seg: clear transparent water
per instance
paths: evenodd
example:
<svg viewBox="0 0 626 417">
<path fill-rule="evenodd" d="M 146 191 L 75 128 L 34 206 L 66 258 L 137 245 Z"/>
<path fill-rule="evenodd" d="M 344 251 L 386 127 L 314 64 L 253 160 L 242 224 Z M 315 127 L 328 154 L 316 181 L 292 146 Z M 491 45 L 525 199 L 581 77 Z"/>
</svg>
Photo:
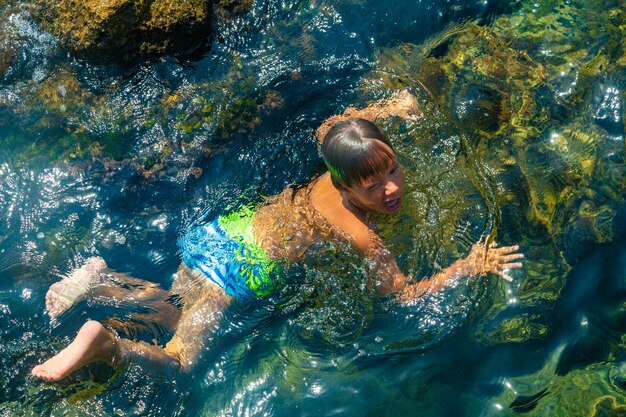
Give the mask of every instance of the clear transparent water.
<svg viewBox="0 0 626 417">
<path fill-rule="evenodd" d="M 132 68 L 92 65 L 72 57 L 33 23 L 22 1 L 0 4 L 0 190 L 0 415 L 386 415 L 445 416 L 550 415 L 622 415 L 624 400 L 624 278 L 626 274 L 624 199 L 624 77 L 615 70 L 624 54 L 595 2 L 535 5 L 523 2 L 397 2 L 392 5 L 370 1 L 310 2 L 255 2 L 250 12 L 221 28 L 209 52 L 192 60 L 166 57 Z M 409 276 L 422 277 L 462 255 L 478 237 L 496 230 L 499 243 L 520 243 L 528 261 L 510 286 L 493 278 L 474 280 L 406 307 L 366 293 L 359 264 L 325 259 L 322 266 L 296 268 L 295 286 L 279 306 L 261 303 L 230 309 L 214 350 L 207 353 L 190 378 L 169 381 L 148 377 L 134 367 L 117 373 L 102 365 L 91 365 L 59 384 L 44 384 L 30 377 L 30 368 L 65 346 L 87 318 L 128 317 L 141 306 L 82 302 L 53 324 L 43 312 L 46 289 L 93 254 L 104 257 L 111 268 L 169 287 L 180 260 L 176 241 L 185 225 L 198 216 L 216 216 L 226 205 L 259 201 L 293 183 L 302 184 L 323 170 L 311 132 L 329 115 L 390 95 L 391 86 L 408 88 L 420 98 L 426 117 L 419 123 L 384 122 L 408 172 L 407 207 L 394 219 L 380 219 L 381 232 Z M 425 43 L 433 47 L 426 55 L 436 59 L 453 53 L 456 35 L 440 40 L 456 22 L 477 21 L 481 27 L 504 27 L 514 34 L 518 23 L 542 13 L 557 13 L 554 25 L 589 28 L 595 41 L 584 43 L 574 35 L 566 42 L 543 33 L 544 50 L 520 42 L 513 47 L 551 70 L 567 48 L 583 50 L 571 68 L 532 86 L 537 109 L 548 109 L 549 121 L 538 111 L 532 121 L 503 133 L 484 120 L 471 101 L 509 91 L 495 91 L 489 75 L 475 76 L 470 66 L 455 68 L 459 87 L 442 86 L 421 77 L 425 54 L 411 53 Z M 517 103 L 527 85 L 510 84 L 511 113 L 524 117 Z M 149 328 L 137 337 L 163 342 L 170 336 L 165 329 Z M 604 72 L 589 58 L 601 53 L 608 57 Z M 585 171 L 589 160 L 596 161 L 591 175 Z M 528 215 L 533 206 L 543 223 Z M 545 208 L 557 194 L 554 212 Z M 417 81 L 425 81 L 432 96 Z"/>
</svg>

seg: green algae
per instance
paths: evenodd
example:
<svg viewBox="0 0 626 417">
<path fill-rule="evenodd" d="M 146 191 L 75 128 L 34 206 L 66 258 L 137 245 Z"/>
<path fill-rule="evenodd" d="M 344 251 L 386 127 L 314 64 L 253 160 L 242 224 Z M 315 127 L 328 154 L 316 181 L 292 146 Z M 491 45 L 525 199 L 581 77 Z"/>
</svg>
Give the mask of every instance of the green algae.
<svg viewBox="0 0 626 417">
<path fill-rule="evenodd" d="M 558 376 L 544 369 L 540 373 L 512 379 L 507 382 L 516 390 L 515 397 L 507 393 L 502 396 L 502 402 L 507 405 L 510 416 L 522 412 L 530 416 L 578 416 L 585 417 L 608 416 L 622 416 L 625 410 L 626 392 L 610 383 L 610 376 L 618 367 L 614 364 L 594 364 L 585 369 L 573 371 L 564 376 Z M 530 398 L 534 397 L 531 393 L 538 392 L 541 385 L 545 391 L 544 395 L 533 403 L 522 403 L 520 399 L 526 394 Z M 543 380 L 543 384 L 537 383 Z M 519 405 L 524 404 L 525 408 Z M 529 382 L 534 379 L 534 383 Z"/>
<path fill-rule="evenodd" d="M 594 98 L 603 94 L 598 88 L 600 78 L 622 86 L 626 80 L 624 51 L 625 21 L 622 1 L 601 6 L 558 2 L 524 2 L 519 13 L 497 17 L 490 26 L 480 26 L 474 23 L 454 24 L 422 45 L 402 45 L 377 51 L 378 66 L 363 83 L 368 91 L 413 89 L 423 102 L 435 103 L 453 128 L 451 135 L 465 136 L 483 170 L 498 185 L 492 188 L 484 182 L 475 186 L 496 219 L 491 230 L 487 223 L 481 233 L 509 236 L 507 243 L 519 243 L 526 256 L 523 273 L 516 273 L 513 287 L 492 286 L 476 307 L 477 322 L 473 336 L 476 341 L 487 346 L 534 343 L 550 338 L 556 331 L 550 312 L 559 299 L 579 255 L 586 245 L 611 242 L 614 237 L 614 219 L 626 196 L 625 144 L 612 140 L 609 135 L 620 134 L 619 128 L 610 131 L 589 117 Z M 567 370 L 563 375 L 556 371 L 560 353 L 547 362 L 543 370 L 507 380 L 507 387 L 492 403 L 503 415 L 556 416 L 620 416 L 626 413 L 623 371 L 623 344 L 604 341 L 608 350 L 605 361 Z M 429 230 L 427 239 L 412 237 L 423 249 L 410 254 L 420 262 L 442 261 L 441 251 L 462 255 L 469 243 L 465 237 L 459 244 L 450 224 L 466 224 L 460 211 L 450 217 L 441 216 L 433 223 L 444 222 L 437 230 Z M 434 188 L 417 196 L 417 201 L 424 202 L 451 190 Z M 437 126 L 438 116 L 425 104 L 423 126 Z M 429 211 L 423 208 L 414 210 L 413 216 L 428 219 Z M 429 179 L 434 162 L 417 171 Z M 413 136 L 413 145 L 422 146 L 425 133 Z M 451 167 L 456 170 L 463 166 L 459 158 L 450 158 Z M 416 229 L 423 228 L 426 221 L 413 218 Z M 483 415 L 486 409 L 480 408 L 466 415 Z M 424 149 L 436 149 L 437 144 L 426 144 Z M 623 107 L 626 96 L 622 91 L 620 101 Z M 621 323 L 620 317 L 611 317 L 612 322 Z M 409 399 L 407 408 L 416 405 Z M 440 146 L 446 141 L 440 136 Z"/>
<path fill-rule="evenodd" d="M 215 132 L 217 139 L 224 140 L 239 136 L 250 136 L 261 121 L 283 106 L 284 100 L 278 92 L 258 86 L 253 72 L 244 71 L 235 59 L 235 63 L 224 77 L 224 81 L 213 85 L 205 85 L 199 86 L 192 90 L 179 91 L 165 98 L 165 102 L 171 105 L 191 95 L 195 97 L 185 111 L 178 113 L 176 117 L 178 119 L 177 128 L 190 135 L 202 129 L 208 128 Z"/>
<path fill-rule="evenodd" d="M 474 156 L 485 172 L 496 178 L 498 187 L 488 187 L 489 175 L 476 186 L 490 210 L 495 211 L 495 230 L 483 229 L 484 234 L 512 234 L 520 236 L 510 243 L 519 243 L 527 257 L 524 275 L 516 296 L 516 305 L 520 307 L 542 306 L 547 311 L 558 298 L 581 242 L 602 243 L 611 241 L 616 206 L 625 200 L 623 146 L 614 150 L 623 155 L 611 161 L 604 154 L 613 145 L 607 135 L 583 110 L 591 107 L 599 76 L 624 84 L 623 60 L 624 14 L 617 1 L 603 7 L 557 2 L 544 2 L 540 5 L 522 3 L 519 12 L 497 17 L 490 26 L 481 26 L 475 23 L 454 24 L 422 45 L 402 45 L 377 52 L 378 65 L 366 79 L 365 87 L 372 90 L 414 88 L 419 96 L 438 105 L 461 137 L 465 136 Z M 551 332 L 545 318 L 530 316 L 526 313 L 499 322 L 497 318 L 511 300 L 497 295 L 493 300 L 495 304 L 486 315 L 490 329 L 477 336 L 489 344 L 527 341 L 546 337 Z M 462 224 L 462 217 L 439 218 L 448 229 L 444 236 L 451 237 L 450 224 Z M 437 126 L 437 116 L 426 110 L 420 124 Z M 441 240 L 437 244 L 449 251 L 462 252 Z M 450 158 L 457 169 L 460 161 Z M 428 176 L 428 170 L 419 170 L 420 174 Z M 505 210 L 504 218 L 496 213 Z M 420 215 L 429 216 L 423 209 Z"/>
<path fill-rule="evenodd" d="M 16 168 L 21 168 L 40 163 L 48 163 L 53 160 L 57 164 L 80 167 L 94 158 L 101 158 L 117 160 L 122 160 L 130 154 L 128 144 L 117 135 L 109 134 L 104 138 L 97 138 L 87 134 L 73 133 L 66 133 L 53 141 L 39 140 L 34 140 L 30 137 L 18 135 L 7 136 L 2 139 L 14 156 L 13 163 Z"/>
<path fill-rule="evenodd" d="M 522 314 L 512 318 L 501 321 L 496 328 L 489 331 L 481 332 L 479 337 L 485 342 L 489 344 L 512 343 L 519 343 L 526 342 L 530 340 L 540 340 L 546 337 L 550 332 L 550 327 L 547 323 L 543 322 L 541 317 L 537 315 Z"/>
<path fill-rule="evenodd" d="M 253 2 L 252 0 L 217 0 L 215 3 L 215 11 L 219 18 L 228 20 L 233 18 L 235 16 L 243 14 L 247 12 L 251 9 Z"/>
<path fill-rule="evenodd" d="M 125 129 L 122 122 L 104 135 L 95 135 L 89 131 L 85 125 L 76 122 L 84 117 L 85 109 L 103 106 L 102 100 L 82 86 L 71 68 L 62 65 L 40 83 L 34 84 L 25 93 L 23 107 L 11 108 L 12 112 L 22 114 L 27 124 L 20 126 L 20 133 L 3 137 L 3 142 L 12 153 L 17 167 L 35 163 L 48 163 L 69 165 L 82 164 L 94 158 L 120 160 L 129 157 L 131 144 L 125 137 Z M 46 135 L 36 134 L 43 131 Z"/>
<path fill-rule="evenodd" d="M 531 14 L 525 2 L 520 14 L 498 17 L 488 28 L 471 22 L 452 26 L 427 45 L 405 45 L 378 52 L 378 68 L 364 84 L 364 92 L 372 97 L 409 87 L 427 104 L 424 119 L 409 128 L 394 120 L 385 124 L 398 146 L 408 170 L 411 198 L 400 222 L 416 226 L 394 237 L 392 225 L 382 225 L 382 233 L 400 255 L 399 262 L 419 279 L 419 274 L 463 255 L 471 243 L 485 234 L 501 235 L 504 243 L 520 243 L 527 258 L 515 295 L 520 314 L 508 318 L 510 298 L 499 285 L 492 285 L 495 294 L 480 301 L 486 313 L 474 337 L 484 345 L 517 344 L 545 339 L 554 329 L 545 314 L 527 312 L 531 308 L 548 311 L 558 299 L 566 282 L 576 247 L 582 242 L 609 242 L 613 237 L 613 219 L 626 187 L 624 164 L 606 157 L 606 132 L 586 116 L 571 116 L 591 107 L 595 80 L 608 76 L 622 83 L 626 57 L 624 46 L 624 11 L 611 4 L 606 11 L 588 10 L 555 2 L 544 2 Z M 152 175 L 165 168 L 177 144 L 169 143 L 159 151 L 137 155 L 132 153 L 132 142 L 124 125 L 132 123 L 132 115 L 115 115 L 106 108 L 113 99 L 112 90 L 99 95 L 84 91 L 71 68 L 59 70 L 29 91 L 35 95 L 29 105 L 44 114 L 37 128 L 62 125 L 56 140 L 45 143 L 22 136 L 10 136 L 6 142 L 21 155 L 17 162 L 23 166 L 39 159 L 71 164 L 92 158 L 131 159 Z M 281 97 L 259 85 L 253 71 L 235 58 L 225 75 L 213 85 L 196 85 L 165 94 L 143 127 L 159 126 L 176 119 L 175 128 L 184 134 L 180 145 L 209 153 L 213 144 L 198 141 L 194 135 L 207 129 L 221 139 L 253 135 L 267 108 L 282 107 Z M 523 384 L 516 395 L 506 394 L 501 402 L 512 416 L 524 411 L 536 415 L 619 415 L 623 410 L 623 392 L 605 381 L 616 366 L 599 364 L 558 377 L 553 370 L 514 381 Z M 336 305 L 336 288 L 328 287 L 310 301 L 320 316 L 301 320 L 324 329 L 323 339 L 333 340 L 341 330 L 335 322 L 326 324 L 331 310 L 354 310 L 354 305 Z M 301 377 L 315 373 L 302 371 L 309 358 L 296 350 L 285 355 L 295 365 L 288 368 L 284 391 L 295 386 L 296 393 L 307 389 Z M 95 110 L 115 127 L 104 137 L 90 137 L 81 114 Z M 474 202 L 490 213 L 486 217 L 498 217 L 500 210 L 510 211 L 499 221 L 479 218 Z M 66 239 L 63 244 L 81 245 L 82 229 Z M 414 399 L 428 388 L 427 382 L 414 384 Z M 476 161 L 488 175 L 485 180 L 474 173 Z M 444 43 L 447 51 L 440 56 L 431 51 Z M 277 362 L 267 361 L 259 366 L 269 371 Z M 455 128 L 439 133 L 449 119 Z M 439 399 L 447 393 L 444 386 L 437 388 Z M 401 404 L 407 411 L 416 405 L 410 401 Z M 307 48 L 307 56 L 315 56 L 315 48 Z M 465 147 L 471 146 L 474 154 L 467 156 Z M 334 320 L 350 314 L 332 314 Z M 435 147 L 439 155 L 427 153 Z M 313 337 L 305 328 L 304 337 Z M 68 118 L 80 123 L 66 123 Z M 626 101 L 622 92 L 622 109 Z"/>
</svg>

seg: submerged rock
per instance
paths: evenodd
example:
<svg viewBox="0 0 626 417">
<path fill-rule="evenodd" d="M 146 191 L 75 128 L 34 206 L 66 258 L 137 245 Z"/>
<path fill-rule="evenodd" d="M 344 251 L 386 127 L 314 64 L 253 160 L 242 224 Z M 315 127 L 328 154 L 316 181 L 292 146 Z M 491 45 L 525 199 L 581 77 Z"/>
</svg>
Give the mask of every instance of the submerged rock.
<svg viewBox="0 0 626 417">
<path fill-rule="evenodd" d="M 476 84 L 465 85 L 461 84 L 456 88 L 451 89 L 449 98 L 451 114 L 460 124 L 468 128 L 488 135 L 497 132 L 501 125 L 507 121 L 509 117 L 508 101 L 504 100 L 505 96 L 496 90 L 489 87 Z"/>
<path fill-rule="evenodd" d="M 18 45 L 17 35 L 11 30 L 10 23 L 7 23 L 8 19 L 4 18 L 5 22 L 0 23 L 0 84 L 4 83 L 10 76 L 18 62 Z"/>
<path fill-rule="evenodd" d="M 182 0 L 178 1 L 164 0 L 102 0 L 63 0 L 52 2 L 35 0 L 34 15 L 42 28 L 56 36 L 63 45 L 78 55 L 100 62 L 113 60 L 125 62 L 136 62 L 147 57 L 170 53 L 186 54 L 190 53 L 205 43 L 211 27 L 212 2 L 207 0 Z"/>
<path fill-rule="evenodd" d="M 15 52 L 11 45 L 6 45 L 0 44 L 0 81 L 3 81 L 6 76 L 8 75 L 15 63 L 16 59 Z"/>
<path fill-rule="evenodd" d="M 248 11 L 251 7 L 253 3 L 253 0 L 215 0 L 215 12 L 219 19 L 230 19 L 231 16 L 236 15 L 242 14 Z"/>
</svg>

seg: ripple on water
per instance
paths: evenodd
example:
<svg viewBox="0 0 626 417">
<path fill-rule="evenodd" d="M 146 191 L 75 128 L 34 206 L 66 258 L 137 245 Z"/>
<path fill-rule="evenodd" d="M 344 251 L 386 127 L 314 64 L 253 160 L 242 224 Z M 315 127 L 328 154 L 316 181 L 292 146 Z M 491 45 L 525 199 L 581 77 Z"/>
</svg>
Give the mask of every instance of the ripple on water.
<svg viewBox="0 0 626 417">
<path fill-rule="evenodd" d="M 178 262 L 176 238 L 192 218 L 216 215 L 227 204 L 254 201 L 281 190 L 286 184 L 305 181 L 322 168 L 310 133 L 325 116 L 413 83 L 412 74 L 400 73 L 391 87 L 379 79 L 363 82 L 363 74 L 375 65 L 373 49 L 407 41 L 416 42 L 466 9 L 486 11 L 490 2 L 414 2 L 391 10 L 385 2 L 315 2 L 258 0 L 251 11 L 223 27 L 212 52 L 192 63 L 166 57 L 131 69 L 95 66 L 73 60 L 47 35 L 39 31 L 22 8 L 2 3 L 0 25 L 0 135 L 22 135 L 25 149 L 56 149 L 36 160 L 13 161 L 12 150 L 0 146 L 0 284 L 1 352 L 0 413 L 91 415 L 206 415 L 407 414 L 439 415 L 475 400 L 477 416 L 538 409 L 537 404 L 571 403 L 564 391 L 597 395 L 583 404 L 611 410 L 618 406 L 595 401 L 609 390 L 624 393 L 622 368 L 599 363 L 584 370 L 576 368 L 610 343 L 595 336 L 587 349 L 563 361 L 565 375 L 556 375 L 552 366 L 523 378 L 508 377 L 510 368 L 522 375 L 546 360 L 535 358 L 550 323 L 534 319 L 533 312 L 549 312 L 561 293 L 568 269 L 560 251 L 570 250 L 593 232 L 598 241 L 610 239 L 613 205 L 623 187 L 623 89 L 603 80 L 586 117 L 594 127 L 563 123 L 573 116 L 565 106 L 568 96 L 586 99 L 576 92 L 579 72 L 575 64 L 565 68 L 554 94 L 566 101 L 553 107 L 554 131 L 533 139 L 512 164 L 523 165 L 546 224 L 562 207 L 555 202 L 564 186 L 578 186 L 581 180 L 610 181 L 614 188 L 590 188 L 582 204 L 566 203 L 577 219 L 557 242 L 540 227 L 531 230 L 528 276 L 508 295 L 495 280 L 478 280 L 404 306 L 367 294 L 365 272 L 357 260 L 320 260 L 320 266 L 306 270 L 293 299 L 274 309 L 262 304 L 228 311 L 217 345 L 195 375 L 177 384 L 153 380 L 134 367 L 117 375 L 105 367 L 89 367 L 67 383 L 56 386 L 31 383 L 27 370 L 62 347 L 87 317 L 107 317 L 122 308 L 121 318 L 131 322 L 133 313 L 151 313 L 150 307 L 126 302 L 85 302 L 68 312 L 60 326 L 52 327 L 42 315 L 46 288 L 93 255 L 104 255 L 112 267 L 168 285 Z M 408 191 L 404 212 L 381 227 L 404 270 L 416 281 L 466 253 L 471 244 L 498 226 L 498 194 L 487 166 L 471 159 L 460 135 L 447 127 L 447 119 L 424 101 L 426 118 L 404 128 L 393 138 L 407 166 Z M 84 132 L 91 134 L 80 146 L 99 140 L 104 154 L 118 162 L 101 162 L 102 173 L 50 168 L 69 160 Z M 458 115 L 472 127 L 491 133 L 496 128 L 483 113 L 490 101 L 505 102 L 498 92 L 471 88 L 456 100 L 463 105 L 477 93 L 485 101 Z M 513 42 L 523 56 L 549 65 L 550 59 L 524 52 L 525 42 L 535 45 L 535 33 Z M 620 345 L 620 314 L 604 319 L 615 347 Z M 146 327 L 145 339 L 168 340 L 168 329 L 135 320 Z M 550 21 L 568 29 L 546 45 L 553 49 L 579 25 L 561 23 L 570 17 Z M 585 326 L 602 319 L 603 315 L 569 314 Z M 525 202 L 513 219 L 527 232 Z M 447 53 L 441 47 L 427 58 L 435 60 Z M 119 161 L 129 155 L 142 169 Z M 571 338 L 589 338 L 580 326 Z M 611 19 L 620 20 L 624 13 L 615 8 Z M 594 166 L 596 152 L 606 157 Z M 528 308 L 507 304 L 512 298 Z M 606 292 L 597 301 L 605 309 Z M 64 101 L 78 96 L 73 108 Z M 578 48 L 572 41 L 560 50 Z M 523 23 L 521 12 L 511 18 Z"/>
<path fill-rule="evenodd" d="M 20 88 L 16 82 L 30 80 L 41 81 L 48 70 L 52 68 L 52 64 L 47 58 L 54 57 L 57 52 L 57 43 L 55 38 L 39 29 L 30 18 L 30 16 L 19 7 L 8 5 L 3 9 L 0 5 L 0 15 L 7 16 L 0 21 L 0 50 L 2 56 L 0 60 L 0 86 L 5 85 Z"/>
<path fill-rule="evenodd" d="M 624 137 L 624 130 L 623 107 L 626 103 L 624 103 L 622 97 L 623 93 L 618 86 L 608 85 L 604 86 L 604 94 L 595 96 L 593 121 L 608 132 L 611 136 Z"/>
</svg>

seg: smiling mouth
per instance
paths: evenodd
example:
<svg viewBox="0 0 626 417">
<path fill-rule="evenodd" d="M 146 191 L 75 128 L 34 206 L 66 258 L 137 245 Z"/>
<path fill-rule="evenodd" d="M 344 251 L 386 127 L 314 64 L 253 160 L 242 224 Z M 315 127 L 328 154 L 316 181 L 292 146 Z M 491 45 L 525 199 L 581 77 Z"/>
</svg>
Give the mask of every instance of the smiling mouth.
<svg viewBox="0 0 626 417">
<path fill-rule="evenodd" d="M 401 198 L 398 198 L 384 202 L 384 204 L 385 208 L 389 211 L 395 211 L 399 209 L 401 204 Z"/>
</svg>

